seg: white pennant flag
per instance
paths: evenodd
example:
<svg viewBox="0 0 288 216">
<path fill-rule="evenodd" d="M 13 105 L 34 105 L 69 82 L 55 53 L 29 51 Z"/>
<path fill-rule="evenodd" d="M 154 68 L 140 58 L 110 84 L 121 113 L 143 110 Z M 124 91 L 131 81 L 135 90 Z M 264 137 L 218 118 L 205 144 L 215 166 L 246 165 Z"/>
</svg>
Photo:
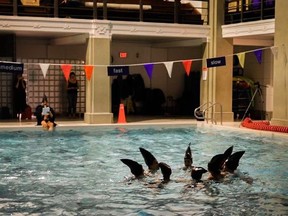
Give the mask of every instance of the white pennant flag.
<svg viewBox="0 0 288 216">
<path fill-rule="evenodd" d="M 164 64 L 167 70 L 169 76 L 171 79 L 172 73 L 173 63 L 175 62 L 164 62 Z"/>
<path fill-rule="evenodd" d="M 45 78 L 50 64 L 41 64 L 43 63 L 39 64 L 43 74 L 44 78 Z"/>
</svg>

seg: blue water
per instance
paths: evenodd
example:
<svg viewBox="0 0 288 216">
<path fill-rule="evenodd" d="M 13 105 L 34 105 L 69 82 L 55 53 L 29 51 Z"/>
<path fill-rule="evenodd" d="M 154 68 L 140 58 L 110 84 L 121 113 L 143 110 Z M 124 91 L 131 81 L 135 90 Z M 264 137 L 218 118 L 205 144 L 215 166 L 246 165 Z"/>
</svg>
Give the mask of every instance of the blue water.
<svg viewBox="0 0 288 216">
<path fill-rule="evenodd" d="M 20 130 L 0 131 L 0 215 L 137 215 L 141 216 L 148 215 L 264 215 L 288 215 L 288 190 L 287 186 L 288 174 L 287 139 L 260 137 L 246 133 L 232 131 L 212 128 L 199 128 L 191 126 L 171 127 L 159 127 L 117 128 L 86 127 L 66 129 L 59 127 L 53 132 L 45 132 L 38 128 Z M 238 168 L 243 175 L 253 179 L 253 183 L 249 184 L 237 177 L 220 183 L 211 181 L 203 188 L 188 187 L 190 176 L 182 170 L 184 153 L 190 141 L 194 161 L 194 165 L 207 168 L 207 164 L 214 155 L 221 153 L 233 144 L 235 151 L 246 150 Z M 145 164 L 138 147 L 143 147 L 150 151 L 157 159 L 170 165 L 172 169 L 171 181 L 161 189 L 148 187 L 146 183 L 152 179 L 128 182 L 124 178 L 131 176 L 129 168 L 120 161 L 121 157 L 138 161 L 146 168 Z M 188 179 L 184 182 L 179 182 L 178 179 Z M 202 178 L 208 178 L 206 174 Z"/>
</svg>

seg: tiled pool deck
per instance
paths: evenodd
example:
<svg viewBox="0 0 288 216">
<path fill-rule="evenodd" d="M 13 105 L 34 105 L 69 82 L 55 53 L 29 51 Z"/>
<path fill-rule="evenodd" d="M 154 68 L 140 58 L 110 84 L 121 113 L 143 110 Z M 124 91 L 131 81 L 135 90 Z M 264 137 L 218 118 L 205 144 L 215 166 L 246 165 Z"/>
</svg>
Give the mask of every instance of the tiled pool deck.
<svg viewBox="0 0 288 216">
<path fill-rule="evenodd" d="M 284 133 L 265 131 L 249 129 L 241 126 L 239 122 L 223 122 L 222 125 L 219 123 L 215 125 L 210 122 L 202 121 L 198 121 L 192 118 L 187 117 L 187 118 L 183 117 L 179 118 L 180 117 L 169 117 L 149 116 L 151 117 L 143 116 L 129 116 L 125 118 L 127 122 L 122 124 L 117 123 L 117 119 L 114 119 L 114 123 L 110 124 L 88 124 L 83 121 L 83 119 L 78 118 L 70 119 L 64 118 L 60 118 L 56 121 L 57 125 L 56 129 L 59 127 L 69 127 L 74 126 L 72 127 L 91 126 L 107 126 L 116 127 L 120 125 L 124 125 L 128 127 L 138 125 L 138 126 L 143 125 L 171 125 L 169 126 L 178 125 L 197 125 L 197 127 L 217 127 L 217 129 L 227 129 L 253 133 L 257 134 L 256 135 L 272 137 L 276 136 L 283 137 L 288 139 L 288 133 Z M 2 120 L 0 122 L 0 129 L 8 128 L 32 128 L 34 127 L 41 130 L 41 126 L 36 126 L 36 119 L 28 120 L 20 120 L 14 119 L 12 120 L 6 120 L 8 121 Z"/>
</svg>

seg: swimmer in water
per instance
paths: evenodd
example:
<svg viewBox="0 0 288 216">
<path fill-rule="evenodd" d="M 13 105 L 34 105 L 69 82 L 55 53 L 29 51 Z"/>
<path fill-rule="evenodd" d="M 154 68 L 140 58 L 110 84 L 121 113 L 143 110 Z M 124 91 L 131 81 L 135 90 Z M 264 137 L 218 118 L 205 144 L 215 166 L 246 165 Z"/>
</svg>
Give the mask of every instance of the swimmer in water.
<svg viewBox="0 0 288 216">
<path fill-rule="evenodd" d="M 142 178 L 146 176 L 150 176 L 156 173 L 159 168 L 159 164 L 157 160 L 153 155 L 152 153 L 145 149 L 140 147 L 139 149 L 143 157 L 145 162 L 148 167 L 148 170 L 144 170 L 142 165 L 137 162 L 130 159 L 120 159 L 121 161 L 129 167 L 131 172 L 134 176 L 136 179 Z"/>
<path fill-rule="evenodd" d="M 187 170 L 191 171 L 193 167 L 193 159 L 191 150 L 190 146 L 191 144 L 190 142 L 185 152 L 184 161 L 184 165 L 183 170 Z"/>
<path fill-rule="evenodd" d="M 150 177 L 157 172 L 157 171 L 160 167 L 163 178 L 162 180 L 158 179 L 156 179 L 146 184 L 150 187 L 160 187 L 160 188 L 165 184 L 166 184 L 170 181 L 170 177 L 172 173 L 171 167 L 167 164 L 162 162 L 158 163 L 157 159 L 150 152 L 143 148 L 139 148 L 141 153 L 144 158 L 145 162 L 148 167 L 148 170 L 144 170 L 142 165 L 135 161 L 128 159 L 120 159 L 121 161 L 129 167 L 131 172 L 133 175 L 133 177 L 128 179 L 129 180 L 138 179 L 142 179 L 146 177 Z"/>
<path fill-rule="evenodd" d="M 159 167 L 159 164 L 157 160 L 152 153 L 145 149 L 140 147 L 139 149 L 149 170 L 152 174 L 158 171 Z"/>
<path fill-rule="evenodd" d="M 191 176 L 194 181 L 196 182 L 200 182 L 202 181 L 201 179 L 203 174 L 207 172 L 207 170 L 205 168 L 201 167 L 193 167 L 191 172 Z"/>
<path fill-rule="evenodd" d="M 142 165 L 135 161 L 128 159 L 120 159 L 121 161 L 129 167 L 131 172 L 134 176 L 135 179 L 140 179 L 144 177 L 145 177 L 145 173 Z"/>
<path fill-rule="evenodd" d="M 232 153 L 233 149 L 233 146 L 229 147 L 223 154 L 219 154 L 212 157 L 212 158 L 208 164 L 208 169 L 209 173 L 208 180 L 215 180 L 217 181 L 223 179 L 225 175 L 226 174 L 222 173 L 223 167 L 225 162 L 229 157 Z"/>
<path fill-rule="evenodd" d="M 244 155 L 245 151 L 239 151 L 230 155 L 228 159 L 225 162 L 223 167 L 223 171 L 226 172 L 226 176 L 227 175 L 231 174 L 230 175 L 238 177 L 242 180 L 249 184 L 251 184 L 253 183 L 253 179 L 250 177 L 246 175 L 245 175 L 238 170 L 237 169 L 239 165 L 239 162 L 243 155 Z"/>
<path fill-rule="evenodd" d="M 171 181 L 170 177 L 172 173 L 172 171 L 171 167 L 167 164 L 163 162 L 160 162 L 159 165 L 160 170 L 161 168 L 162 178 L 163 179 L 154 179 L 154 181 L 150 181 L 147 185 L 147 187 L 152 188 L 165 188 L 163 187 Z"/>
<path fill-rule="evenodd" d="M 239 177 L 239 178 L 247 183 L 251 184 L 254 180 L 250 177 L 246 176 L 239 171 L 237 169 L 239 165 L 239 162 L 243 155 L 244 155 L 245 151 L 239 151 L 232 154 L 233 149 L 233 145 L 224 152 L 224 154 L 215 155 L 208 164 L 208 168 L 209 174 L 208 180 L 214 180 L 218 181 L 224 179 L 224 177 L 228 177 L 232 175 L 235 176 Z"/>
</svg>

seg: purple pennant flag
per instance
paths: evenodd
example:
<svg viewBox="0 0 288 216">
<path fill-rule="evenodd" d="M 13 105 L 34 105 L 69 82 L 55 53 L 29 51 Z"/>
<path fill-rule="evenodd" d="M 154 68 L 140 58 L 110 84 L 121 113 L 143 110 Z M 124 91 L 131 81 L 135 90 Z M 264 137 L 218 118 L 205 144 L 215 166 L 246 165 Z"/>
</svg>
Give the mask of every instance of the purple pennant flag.
<svg viewBox="0 0 288 216">
<path fill-rule="evenodd" d="M 152 79 L 152 75 L 154 64 L 145 64 L 144 66 L 146 70 L 148 77 L 149 75 L 150 81 Z"/>
<path fill-rule="evenodd" d="M 263 63 L 262 62 L 262 50 L 255 50 L 254 53 L 259 64 Z"/>
</svg>

